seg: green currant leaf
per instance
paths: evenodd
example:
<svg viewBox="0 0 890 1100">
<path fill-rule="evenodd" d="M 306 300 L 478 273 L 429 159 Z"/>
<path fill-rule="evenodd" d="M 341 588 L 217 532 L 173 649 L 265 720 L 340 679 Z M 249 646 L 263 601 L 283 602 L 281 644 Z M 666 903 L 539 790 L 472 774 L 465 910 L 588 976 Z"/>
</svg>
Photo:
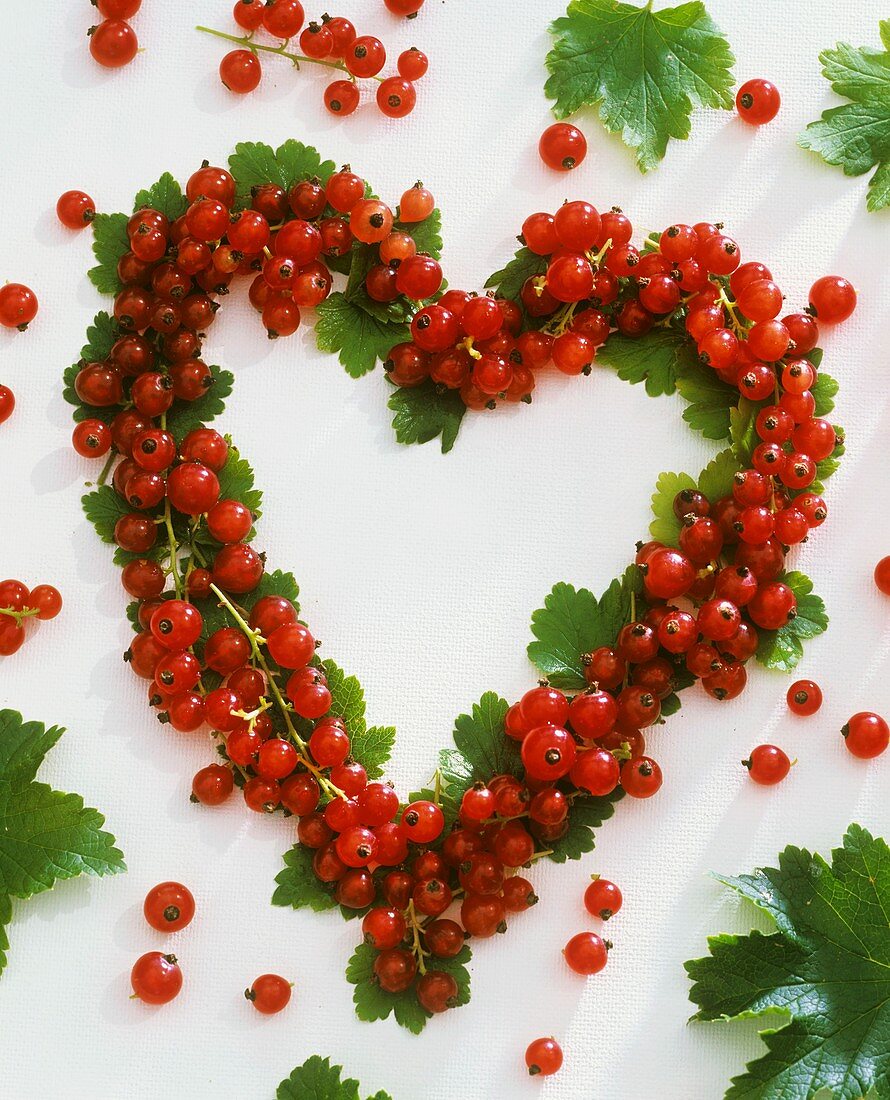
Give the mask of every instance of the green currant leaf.
<svg viewBox="0 0 890 1100">
<path fill-rule="evenodd" d="M 800 145 L 819 154 L 828 164 L 841 167 L 847 176 L 857 176 L 875 169 L 869 184 L 867 206 L 870 211 L 878 211 L 890 205 L 890 20 L 882 20 L 879 25 L 883 50 L 866 47 L 857 48 L 841 42 L 819 55 L 823 74 L 837 94 L 852 102 L 824 111 L 819 120 L 809 124 L 799 139 Z"/>
<path fill-rule="evenodd" d="M 560 863 L 580 858 L 595 847 L 594 831 L 613 815 L 615 803 L 623 797 L 623 791 L 618 787 L 612 794 L 604 797 L 580 797 L 573 802 L 569 818 L 569 829 L 562 837 L 548 843 L 550 851 L 548 857 L 552 862 Z"/>
<path fill-rule="evenodd" d="M 737 407 L 730 410 L 730 437 L 732 441 L 732 448 L 738 457 L 740 464 L 750 466 L 754 449 L 759 445 L 760 440 L 756 430 L 756 418 L 762 405 L 753 402 L 741 396 Z"/>
<path fill-rule="evenodd" d="M 98 263 L 88 273 L 91 281 L 101 294 L 117 294 L 123 287 L 117 273 L 117 265 L 122 256 L 129 251 L 129 238 L 127 232 L 128 215 L 121 213 L 106 214 L 97 213 L 92 223 L 93 235 L 93 251 Z"/>
<path fill-rule="evenodd" d="M 402 444 L 422 444 L 441 436 L 441 453 L 447 453 L 454 445 L 466 408 L 457 391 L 449 390 L 440 393 L 437 386 L 428 380 L 419 386 L 407 388 L 397 387 L 389 399 L 388 406 L 395 414 L 392 422 L 397 441 Z"/>
<path fill-rule="evenodd" d="M 547 269 L 547 258 L 533 252 L 523 245 L 504 267 L 490 276 L 485 283 L 485 289 L 494 288 L 497 296 L 503 298 L 518 299 L 524 283 L 531 277 L 544 274 Z"/>
<path fill-rule="evenodd" d="M 327 685 L 332 695 L 330 713 L 343 719 L 350 737 L 352 757 L 364 766 L 370 779 L 379 778 L 383 773 L 383 767 L 390 757 L 396 734 L 395 727 L 367 727 L 365 716 L 366 708 L 363 690 L 357 678 L 348 675 L 331 660 L 321 662 L 327 678 Z"/>
<path fill-rule="evenodd" d="M 234 377 L 232 373 L 217 366 L 209 365 L 213 381 L 207 393 L 193 401 L 185 402 L 175 402 L 170 411 L 166 415 L 166 426 L 178 442 L 189 432 L 212 421 L 224 411 L 226 398 L 231 394 L 234 383 Z"/>
<path fill-rule="evenodd" d="M 792 671 L 803 656 L 803 641 L 813 638 L 827 629 L 829 620 L 823 600 L 812 593 L 813 583 L 806 575 L 795 570 L 777 578 L 793 590 L 797 599 L 797 616 L 779 631 L 761 631 L 755 659 L 766 667 Z"/>
<path fill-rule="evenodd" d="M 288 191 L 298 181 L 317 177 L 323 182 L 337 170 L 334 162 L 322 160 L 316 149 L 291 139 L 287 141 L 275 151 L 269 146 L 262 143 L 245 142 L 237 144 L 234 152 L 229 159 L 229 168 L 237 183 L 236 207 L 240 208 L 251 205 L 251 188 L 273 182 Z"/>
<path fill-rule="evenodd" d="M 441 211 L 435 207 L 428 217 L 420 222 L 405 223 L 398 220 L 394 223 L 394 228 L 410 235 L 414 240 L 418 253 L 427 253 L 437 260 L 441 257 L 443 242 L 441 232 Z"/>
<path fill-rule="evenodd" d="M 700 432 L 708 439 L 723 440 L 730 436 L 730 411 L 737 406 L 739 399 L 738 389 L 722 381 L 713 370 L 696 361 L 687 367 L 677 378 L 677 389 L 689 406 L 683 413 L 683 419 L 694 429 Z"/>
<path fill-rule="evenodd" d="M 736 877 L 715 876 L 771 917 L 778 929 L 771 934 L 721 935 L 708 939 L 709 956 L 685 963 L 691 982 L 690 998 L 698 1008 L 693 1019 L 709 1021 L 763 1018 L 770 1025 L 760 1032 L 767 1050 L 732 1081 L 726 1100 L 758 1097 L 763 1100 L 805 1100 L 822 1094 L 842 1100 L 890 1096 L 890 938 L 887 930 L 890 907 L 890 848 L 853 823 L 829 863 L 816 853 L 790 846 L 779 855 L 779 866 Z"/>
<path fill-rule="evenodd" d="M 698 476 L 698 488 L 711 502 L 731 494 L 735 474 L 739 472 L 748 462 L 740 460 L 734 448 L 730 447 L 719 453 Z"/>
<path fill-rule="evenodd" d="M 655 491 L 652 496 L 652 508 L 654 517 L 649 528 L 652 538 L 668 546 L 678 546 L 682 524 L 675 514 L 673 508 L 674 499 L 681 490 L 697 488 L 695 480 L 689 474 L 664 472 L 657 479 Z"/>
<path fill-rule="evenodd" d="M 812 388 L 811 392 L 815 400 L 815 406 L 814 415 L 818 417 L 825 417 L 832 411 L 835 405 L 834 399 L 839 389 L 839 384 L 834 378 L 827 374 L 820 372 L 817 376 L 816 381 Z"/>
<path fill-rule="evenodd" d="M 261 515 L 262 499 L 262 491 L 255 488 L 254 472 L 248 461 L 241 456 L 237 448 L 228 439 L 229 449 L 226 463 L 218 475 L 221 500 L 231 499 L 239 501 L 246 506 L 257 519 Z"/>
<path fill-rule="evenodd" d="M 341 363 L 352 377 L 357 378 L 371 371 L 379 360 L 384 361 L 393 346 L 410 339 L 410 331 L 407 324 L 383 320 L 351 301 L 341 292 L 334 292 L 319 305 L 315 332 L 317 345 L 320 350 L 337 353 Z"/>
<path fill-rule="evenodd" d="M 328 1058 L 323 1059 L 315 1055 L 291 1072 L 290 1076 L 279 1084 L 276 1094 L 276 1100 L 360 1100 L 359 1083 L 352 1079 L 341 1079 L 342 1067 L 331 1065 Z M 367 1100 L 392 1100 L 391 1095 L 380 1090 Z"/>
<path fill-rule="evenodd" d="M 319 880 L 313 870 L 313 851 L 299 844 L 295 844 L 284 856 L 285 867 L 278 873 L 275 880 L 277 885 L 272 898 L 272 905 L 297 909 L 306 908 L 319 912 L 334 908 L 337 904 L 333 896 L 333 888 Z"/>
<path fill-rule="evenodd" d="M 185 213 L 188 208 L 189 203 L 179 184 L 170 173 L 164 173 L 158 181 L 148 189 L 139 191 L 134 201 L 134 213 L 143 208 L 149 207 L 158 211 L 166 216 L 171 223 Z"/>
<path fill-rule="evenodd" d="M 575 589 L 571 584 L 557 583 L 546 598 L 543 608 L 534 612 L 531 621 L 532 633 L 537 640 L 528 645 L 528 657 L 555 688 L 582 689 L 587 687 L 584 671 L 583 657 L 598 647 L 612 644 L 621 628 L 632 619 L 633 600 L 642 590 L 642 577 L 637 566 L 631 565 L 620 578 L 614 580 L 599 600 L 587 589 Z"/>
<path fill-rule="evenodd" d="M 25 723 L 18 712 L 0 709 L 0 971 L 6 965 L 8 938 L 5 930 L 12 918 L 11 897 L 25 899 L 52 888 L 57 881 L 85 874 L 101 876 L 122 872 L 125 868 L 122 854 L 115 846 L 114 836 L 102 830 L 104 819 L 98 811 L 86 807 L 78 795 L 59 792 L 34 779 L 46 754 L 58 741 L 65 730 L 58 727 L 47 728 L 39 723 Z"/>
<path fill-rule="evenodd" d="M 597 349 L 597 362 L 615 369 L 620 379 L 636 384 L 644 381 L 647 394 L 651 397 L 674 394 L 677 389 L 677 380 L 681 375 L 695 372 L 699 366 L 694 346 L 685 334 L 669 328 L 658 328 L 641 337 L 629 337 L 617 332 L 611 334 L 607 342 Z"/>
<path fill-rule="evenodd" d="M 521 769 L 521 760 L 517 744 L 504 733 L 504 721 L 510 704 L 493 692 L 486 692 L 477 704 L 473 705 L 471 715 L 463 714 L 456 719 L 453 737 L 456 749 L 445 749 L 440 752 L 439 769 L 443 786 L 450 798 L 459 803 L 464 791 L 478 781 L 487 782 L 495 774 L 514 773 Z"/>
<path fill-rule="evenodd" d="M 733 57 L 728 42 L 699 1 L 653 12 L 651 0 L 643 8 L 610 0 L 570 0 L 566 16 L 556 20 L 549 29 L 556 40 L 545 61 L 550 74 L 544 93 L 555 101 L 553 109 L 557 118 L 565 118 L 585 107 L 598 106 L 600 119 L 610 132 L 619 134 L 626 145 L 635 151 L 638 166 L 645 173 L 663 158 L 670 138 L 688 138 L 693 106 L 732 109 Z"/>
<path fill-rule="evenodd" d="M 91 522 L 102 541 L 113 544 L 115 523 L 121 518 L 132 513 L 132 510 L 124 498 L 117 493 L 111 486 L 103 485 L 82 497 L 82 505 L 87 519 Z"/>
</svg>

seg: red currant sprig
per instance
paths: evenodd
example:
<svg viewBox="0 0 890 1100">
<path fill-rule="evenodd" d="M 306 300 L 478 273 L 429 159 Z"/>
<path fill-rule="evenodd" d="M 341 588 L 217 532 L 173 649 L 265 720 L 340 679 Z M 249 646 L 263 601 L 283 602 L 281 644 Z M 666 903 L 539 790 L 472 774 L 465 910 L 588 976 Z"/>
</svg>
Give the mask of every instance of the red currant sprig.
<svg viewBox="0 0 890 1100">
<path fill-rule="evenodd" d="M 377 81 L 376 102 L 382 114 L 395 118 L 405 117 L 416 105 L 415 81 L 424 76 L 428 69 L 428 58 L 415 48 L 403 52 L 398 59 L 398 74 L 386 77 L 380 75 L 386 61 L 386 51 L 381 41 L 373 36 L 359 35 L 350 20 L 325 14 L 320 22 L 311 22 L 303 28 L 304 12 L 298 0 L 277 0 L 264 6 L 255 0 L 238 0 L 234 8 L 235 21 L 248 33 L 241 37 L 203 26 L 196 29 L 237 45 L 220 63 L 220 76 L 224 85 L 235 94 L 245 94 L 255 90 L 262 78 L 261 54 L 276 55 L 289 59 L 297 70 L 304 63 L 322 66 L 345 74 L 325 88 L 324 103 L 330 114 L 351 115 L 358 107 L 362 95 L 358 80 Z M 276 45 L 257 42 L 252 35 L 261 29 L 280 41 Z M 399 14 L 415 15 L 420 6 L 417 0 L 392 0 L 414 9 Z M 287 50 L 289 40 L 299 34 L 300 53 Z"/>
</svg>

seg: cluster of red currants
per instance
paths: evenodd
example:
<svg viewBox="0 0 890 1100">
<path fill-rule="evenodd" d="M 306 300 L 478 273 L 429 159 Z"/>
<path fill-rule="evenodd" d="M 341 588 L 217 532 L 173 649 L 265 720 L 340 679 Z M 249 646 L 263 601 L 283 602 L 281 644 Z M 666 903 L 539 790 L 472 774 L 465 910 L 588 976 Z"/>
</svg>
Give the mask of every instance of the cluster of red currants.
<svg viewBox="0 0 890 1100">
<path fill-rule="evenodd" d="M 30 590 L 23 582 L 15 579 L 8 579 L 0 582 L 0 656 L 9 656 L 18 651 L 26 639 L 25 625 L 29 619 L 50 620 L 58 615 L 62 607 L 62 598 L 57 589 L 51 585 L 41 584 Z"/>
<path fill-rule="evenodd" d="M 127 65 L 134 59 L 139 49 L 138 37 L 128 21 L 141 9 L 142 0 L 90 0 L 104 20 L 88 30 L 91 55 L 98 64 L 106 68 L 119 68 Z"/>
<path fill-rule="evenodd" d="M 171 1001 L 181 992 L 183 977 L 176 955 L 152 950 L 139 957 L 131 970 L 131 984 L 134 997 L 149 1005 L 160 1005 Z M 143 906 L 143 913 L 148 924 L 157 931 L 168 934 L 180 931 L 190 924 L 195 914 L 195 900 L 190 890 L 181 883 L 169 881 L 153 887 L 146 896 Z M 258 1012 L 268 1015 L 281 1011 L 290 1002 L 293 984 L 276 974 L 265 974 L 258 977 L 243 993 Z"/>
<path fill-rule="evenodd" d="M 388 117 L 400 118 L 410 114 L 416 103 L 415 82 L 426 74 L 429 65 L 426 55 L 414 46 L 398 56 L 396 74 L 386 77 L 379 76 L 386 63 L 386 50 L 379 38 L 369 35 L 359 35 L 353 22 L 343 17 L 324 14 L 319 21 L 310 22 L 304 27 L 305 11 L 299 0 L 237 0 L 234 9 L 235 22 L 246 34 L 240 37 L 200 26 L 198 30 L 240 45 L 223 57 L 219 67 L 221 82 L 233 93 L 245 94 L 255 90 L 262 78 L 261 52 L 289 59 L 296 68 L 307 62 L 346 74 L 325 87 L 324 101 L 329 113 L 350 116 L 360 104 L 361 96 L 358 80 L 377 81 L 376 102 L 381 112 Z M 415 14 L 423 0 L 387 0 L 395 6 L 415 9 L 400 14 Z M 280 41 L 274 46 L 255 41 L 253 35 L 262 30 Z M 287 44 L 298 34 L 299 52 L 287 51 Z"/>
</svg>

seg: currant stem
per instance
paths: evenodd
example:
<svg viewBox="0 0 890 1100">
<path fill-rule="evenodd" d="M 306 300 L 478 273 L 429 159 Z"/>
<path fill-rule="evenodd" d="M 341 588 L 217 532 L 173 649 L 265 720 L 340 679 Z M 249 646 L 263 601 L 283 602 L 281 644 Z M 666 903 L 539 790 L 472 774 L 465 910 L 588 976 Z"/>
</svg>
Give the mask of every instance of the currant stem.
<svg viewBox="0 0 890 1100">
<path fill-rule="evenodd" d="M 285 57 L 292 61 L 297 68 L 304 62 L 319 65 L 344 73 L 347 79 L 355 83 L 356 79 L 349 71 L 342 61 L 331 61 L 286 51 L 287 40 L 283 42 L 281 46 L 275 47 L 254 42 L 250 36 L 237 36 L 197 24 L 196 30 L 237 44 L 254 53 L 261 51 Z M 381 84 L 384 78 L 377 76 L 370 78 Z"/>
<path fill-rule="evenodd" d="M 419 972 L 423 975 L 427 974 L 424 957 L 427 953 L 420 943 L 420 925 L 417 919 L 413 899 L 408 904 L 406 915 L 411 927 L 413 939 L 412 951 L 416 958 Z"/>
<path fill-rule="evenodd" d="M 266 660 L 259 645 L 257 632 L 253 630 L 226 595 L 215 584 L 211 584 L 211 589 L 248 639 L 255 659 L 265 674 L 269 685 L 281 713 L 289 734 L 300 752 L 303 765 L 313 774 L 319 784 L 331 798 L 346 797 L 343 791 L 330 782 L 320 769 L 312 762 L 307 745 L 297 731 L 292 722 L 290 708 L 281 693 L 273 673 Z"/>
<path fill-rule="evenodd" d="M 109 454 L 108 458 L 100 474 L 95 483 L 98 486 L 103 486 L 106 482 L 117 455 L 113 449 Z"/>
<path fill-rule="evenodd" d="M 0 608 L 0 614 L 11 618 L 15 620 L 17 626 L 21 627 L 23 620 L 35 616 L 39 614 L 39 609 L 35 608 L 24 608 L 20 611 L 17 611 L 11 608 Z"/>
</svg>

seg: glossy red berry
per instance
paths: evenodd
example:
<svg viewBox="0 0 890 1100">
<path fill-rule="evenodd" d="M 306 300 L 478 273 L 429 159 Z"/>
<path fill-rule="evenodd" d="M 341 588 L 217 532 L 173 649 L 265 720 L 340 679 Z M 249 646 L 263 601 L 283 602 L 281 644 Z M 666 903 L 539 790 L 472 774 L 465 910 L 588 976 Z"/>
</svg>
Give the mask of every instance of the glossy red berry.
<svg viewBox="0 0 890 1100">
<path fill-rule="evenodd" d="M 561 1067 L 563 1063 L 563 1055 L 560 1045 L 552 1038 L 541 1038 L 533 1041 L 528 1047 L 525 1054 L 525 1062 L 530 1076 L 549 1076 L 555 1074 Z"/>
<path fill-rule="evenodd" d="M 245 997 L 260 1014 L 269 1015 L 276 1014 L 284 1009 L 290 1001 L 292 993 L 292 984 L 282 977 L 275 974 L 262 974 L 245 991 Z"/>
<path fill-rule="evenodd" d="M 592 975 L 601 971 L 608 961 L 609 943 L 593 932 L 582 932 L 571 938 L 566 945 L 563 952 L 567 964 L 575 972 L 584 975 Z"/>
<path fill-rule="evenodd" d="M 761 745 L 752 750 L 749 758 L 741 762 L 748 769 L 751 779 L 761 785 L 774 785 L 782 781 L 788 774 L 792 765 L 790 759 L 782 749 L 772 745 Z"/>
<path fill-rule="evenodd" d="M 847 750 L 853 755 L 862 759 L 870 759 L 881 755 L 887 748 L 890 743 L 890 728 L 885 720 L 874 712 L 858 712 L 851 717 L 841 730 Z"/>
<path fill-rule="evenodd" d="M 133 966 L 131 973 L 131 983 L 134 995 L 146 1004 L 159 1005 L 167 1003 L 175 998 L 181 990 L 183 978 L 175 956 L 153 951 L 142 955 Z"/>
<path fill-rule="evenodd" d="M 67 228 L 74 230 L 81 230 L 91 223 L 96 214 L 95 205 L 89 195 L 84 192 L 76 190 L 63 192 L 57 202 L 56 209 L 58 220 Z"/>
<path fill-rule="evenodd" d="M 135 57 L 139 49 L 137 36 L 130 25 L 126 21 L 119 19 L 107 19 L 96 27 L 90 28 L 90 53 L 96 62 L 105 68 L 117 68 L 129 64 Z"/>
<path fill-rule="evenodd" d="M 262 76 L 262 67 L 257 55 L 248 49 L 238 49 L 230 52 L 223 57 L 219 66 L 220 79 L 226 88 L 236 94 L 246 94 L 254 90 L 260 83 Z"/>
<path fill-rule="evenodd" d="M 38 301 L 33 291 L 25 285 L 17 283 L 7 283 L 0 287 L 0 324 L 8 328 L 16 328 L 20 331 L 24 331 L 33 320 L 38 312 Z"/>
<path fill-rule="evenodd" d="M 569 171 L 583 162 L 587 153 L 587 142 L 582 132 L 574 125 L 567 123 L 555 123 L 547 128 L 540 137 L 538 147 L 541 158 L 548 167 L 558 171 Z"/>
<path fill-rule="evenodd" d="M 143 910 L 146 921 L 156 930 L 164 932 L 175 932 L 184 928 L 192 921 L 195 911 L 195 900 L 190 890 L 179 882 L 163 882 L 152 888 L 148 893 L 144 901 Z"/>
<path fill-rule="evenodd" d="M 618 886 L 606 879 L 594 876 L 593 880 L 587 888 L 584 895 L 584 903 L 587 910 L 591 915 L 599 917 L 603 920 L 608 920 L 620 910 L 623 902 L 622 893 Z"/>
<path fill-rule="evenodd" d="M 843 277 L 832 275 L 820 277 L 811 287 L 809 297 L 811 311 L 820 323 L 833 324 L 842 322 L 849 318 L 855 310 L 857 302 L 857 294 L 852 284 Z"/>
<path fill-rule="evenodd" d="M 817 712 L 822 705 L 823 697 L 820 687 L 813 680 L 798 680 L 787 690 L 787 703 L 790 710 L 798 716 L 809 716 Z"/>
<path fill-rule="evenodd" d="M 755 78 L 744 83 L 739 89 L 736 95 L 736 105 L 740 118 L 752 125 L 759 126 L 771 121 L 779 111 L 781 101 L 778 89 L 770 81 L 760 78 Z"/>
</svg>

